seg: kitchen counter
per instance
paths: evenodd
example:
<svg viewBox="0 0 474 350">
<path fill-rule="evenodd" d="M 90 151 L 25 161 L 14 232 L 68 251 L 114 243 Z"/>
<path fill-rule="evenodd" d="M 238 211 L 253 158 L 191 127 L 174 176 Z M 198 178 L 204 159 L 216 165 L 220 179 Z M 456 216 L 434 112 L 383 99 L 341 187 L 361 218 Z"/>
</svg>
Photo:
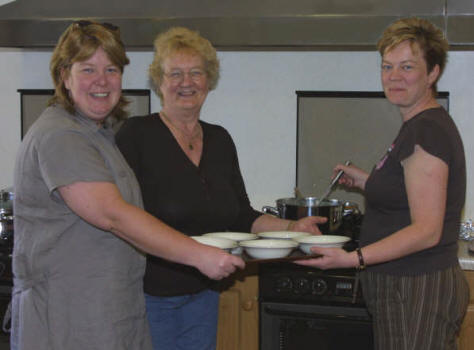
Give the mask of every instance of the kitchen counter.
<svg viewBox="0 0 474 350">
<path fill-rule="evenodd" d="M 474 253 L 471 253 L 468 248 L 469 242 L 464 240 L 459 240 L 458 243 L 459 248 L 458 251 L 458 256 L 461 268 L 464 270 L 474 270 Z"/>
</svg>

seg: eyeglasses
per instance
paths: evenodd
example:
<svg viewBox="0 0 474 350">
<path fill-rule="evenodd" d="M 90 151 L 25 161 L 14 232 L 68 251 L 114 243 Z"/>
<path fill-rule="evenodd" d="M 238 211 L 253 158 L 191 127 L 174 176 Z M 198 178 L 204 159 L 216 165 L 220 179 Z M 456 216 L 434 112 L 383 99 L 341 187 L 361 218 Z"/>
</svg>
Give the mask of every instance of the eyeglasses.
<svg viewBox="0 0 474 350">
<path fill-rule="evenodd" d="M 116 31 L 120 28 L 110 23 L 104 22 L 103 23 L 93 22 L 86 20 L 79 20 L 74 22 L 73 23 L 73 24 L 77 25 L 81 28 L 84 28 L 90 25 L 97 24 L 95 25 L 100 25 L 105 28 L 111 31 Z"/>
<path fill-rule="evenodd" d="M 185 75 L 187 75 L 195 82 L 201 81 L 205 76 L 206 74 L 203 70 L 199 69 L 193 69 L 188 72 L 184 72 L 180 70 L 174 70 L 168 73 L 165 73 L 165 76 L 173 82 L 175 83 L 182 82 L 184 79 Z"/>
</svg>

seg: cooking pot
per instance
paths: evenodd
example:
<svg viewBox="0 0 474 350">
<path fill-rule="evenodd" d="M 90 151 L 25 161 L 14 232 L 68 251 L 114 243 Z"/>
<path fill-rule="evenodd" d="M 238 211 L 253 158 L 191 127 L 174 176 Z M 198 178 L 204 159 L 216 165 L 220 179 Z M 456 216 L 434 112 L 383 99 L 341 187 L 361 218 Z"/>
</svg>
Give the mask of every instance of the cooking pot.
<svg viewBox="0 0 474 350">
<path fill-rule="evenodd" d="M 328 218 L 327 222 L 323 224 L 319 224 L 318 227 L 323 234 L 331 234 L 337 232 L 343 222 L 343 218 L 356 214 L 360 214 L 356 203 L 346 202 L 335 199 L 329 199 L 319 202 L 319 199 L 315 197 L 303 197 L 301 198 L 281 198 L 276 201 L 276 207 L 265 206 L 261 209 L 265 213 L 274 215 L 284 219 L 297 220 L 309 216 L 320 216 Z"/>
<path fill-rule="evenodd" d="M 0 214 L 11 215 L 13 212 L 13 192 L 8 191 L 4 190 L 0 190 Z"/>
<path fill-rule="evenodd" d="M 9 247 L 13 246 L 13 216 L 0 214 L 0 246 L 4 246 Z"/>
<path fill-rule="evenodd" d="M 1 190 L 0 193 L 0 246 L 13 246 L 13 193 L 5 190 Z"/>
</svg>

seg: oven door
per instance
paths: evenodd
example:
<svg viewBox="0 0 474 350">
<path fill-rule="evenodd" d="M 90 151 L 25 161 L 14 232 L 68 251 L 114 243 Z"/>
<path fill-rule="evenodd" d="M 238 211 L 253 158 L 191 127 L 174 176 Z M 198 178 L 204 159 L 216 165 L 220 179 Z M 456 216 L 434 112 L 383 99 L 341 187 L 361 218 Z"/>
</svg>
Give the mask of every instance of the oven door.
<svg viewBox="0 0 474 350">
<path fill-rule="evenodd" d="M 5 322 L 4 318 L 8 308 L 11 298 L 11 286 L 0 285 L 0 350 L 9 350 L 10 348 L 9 342 L 10 334 L 9 332 L 5 332 L 4 327 L 8 329 L 10 328 L 10 322 Z"/>
<path fill-rule="evenodd" d="M 370 350 L 374 348 L 373 343 L 372 322 L 367 310 L 361 307 L 317 305 L 311 304 L 292 304 L 268 302 L 261 302 L 260 307 L 260 350 L 307 350 L 338 350 L 342 349 L 361 350 Z"/>
</svg>

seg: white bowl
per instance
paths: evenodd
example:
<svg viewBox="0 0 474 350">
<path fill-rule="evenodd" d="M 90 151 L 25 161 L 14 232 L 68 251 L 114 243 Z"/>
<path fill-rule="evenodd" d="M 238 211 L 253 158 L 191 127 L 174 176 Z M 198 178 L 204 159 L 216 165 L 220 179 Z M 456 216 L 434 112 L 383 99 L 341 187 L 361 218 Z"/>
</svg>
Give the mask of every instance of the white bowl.
<svg viewBox="0 0 474 350">
<path fill-rule="evenodd" d="M 304 232 L 284 231 L 271 231 L 267 232 L 262 232 L 258 233 L 258 236 L 262 238 L 269 239 L 293 239 L 297 237 L 304 236 L 309 236 L 310 234 L 311 233 Z"/>
<path fill-rule="evenodd" d="M 211 237 L 213 237 L 229 239 L 238 242 L 249 240 L 253 240 L 258 238 L 259 237 L 255 234 L 251 233 L 237 232 L 215 232 L 211 233 L 207 233 L 202 236 Z M 230 252 L 235 255 L 241 255 L 243 251 L 243 247 L 238 246 L 234 248 L 232 248 Z"/>
<path fill-rule="evenodd" d="M 294 248 L 298 246 L 298 243 L 292 240 L 274 239 L 264 239 L 260 240 L 253 240 L 243 241 L 238 244 L 243 247 L 248 255 L 253 258 L 258 259 L 269 259 L 286 257 L 291 253 Z"/>
<path fill-rule="evenodd" d="M 224 238 L 239 242 L 242 241 L 257 239 L 258 238 L 256 234 L 251 233 L 237 232 L 214 232 L 212 233 L 207 233 L 202 236 L 216 237 L 223 238 Z"/>
<path fill-rule="evenodd" d="M 304 253 L 308 254 L 312 254 L 310 248 L 314 246 L 322 247 L 327 248 L 333 247 L 340 248 L 347 242 L 351 240 L 348 236 L 326 235 L 311 235 L 309 236 L 302 236 L 294 238 L 295 242 L 299 243 L 299 247 Z"/>
<path fill-rule="evenodd" d="M 202 244 L 203 244 L 219 248 L 230 251 L 234 248 L 238 247 L 238 243 L 235 241 L 228 239 L 219 237 L 199 236 L 192 236 L 191 238 Z"/>
</svg>

